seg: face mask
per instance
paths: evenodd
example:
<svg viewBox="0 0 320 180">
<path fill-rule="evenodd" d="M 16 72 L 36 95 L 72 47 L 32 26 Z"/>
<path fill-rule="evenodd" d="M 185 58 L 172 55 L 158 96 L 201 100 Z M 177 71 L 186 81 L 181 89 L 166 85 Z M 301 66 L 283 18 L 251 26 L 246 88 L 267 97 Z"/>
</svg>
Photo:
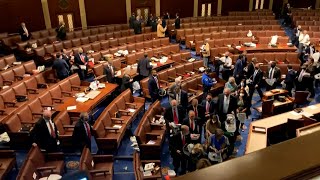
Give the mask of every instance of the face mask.
<svg viewBox="0 0 320 180">
<path fill-rule="evenodd" d="M 260 69 L 256 67 L 255 70 L 256 70 Z"/>
<path fill-rule="evenodd" d="M 272 68 L 276 67 L 274 66 L 276 65 L 271 65 Z"/>
</svg>

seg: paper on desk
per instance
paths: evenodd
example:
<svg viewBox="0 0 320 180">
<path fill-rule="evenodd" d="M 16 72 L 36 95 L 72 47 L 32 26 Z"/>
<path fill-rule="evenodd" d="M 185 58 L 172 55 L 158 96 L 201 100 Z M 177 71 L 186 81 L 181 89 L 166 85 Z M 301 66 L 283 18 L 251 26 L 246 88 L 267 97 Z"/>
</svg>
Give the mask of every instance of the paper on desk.
<svg viewBox="0 0 320 180">
<path fill-rule="evenodd" d="M 145 163 L 144 171 L 149 171 L 154 169 L 154 167 L 155 163 L 147 163 L 146 165 Z"/>
<path fill-rule="evenodd" d="M 152 172 L 150 171 L 145 171 L 144 173 L 143 171 L 143 176 L 148 177 L 148 176 L 152 176 Z"/>
<path fill-rule="evenodd" d="M 76 106 L 69 106 L 68 105 L 67 110 L 75 110 L 76 108 Z"/>
<path fill-rule="evenodd" d="M 116 128 L 121 129 L 123 127 L 120 125 L 114 125 L 113 128 Z"/>
<path fill-rule="evenodd" d="M 313 116 L 313 114 L 306 112 L 304 112 L 301 114 L 307 117 L 309 117 Z"/>
<path fill-rule="evenodd" d="M 295 116 L 299 116 L 300 114 L 294 111 L 292 111 L 289 113 Z"/>
<path fill-rule="evenodd" d="M 155 144 L 155 141 L 150 140 L 150 142 L 149 140 L 147 144 L 152 144 L 150 145 Z"/>
<path fill-rule="evenodd" d="M 89 98 L 85 97 L 78 97 L 76 100 L 76 102 L 80 102 L 83 103 L 89 100 Z"/>
<path fill-rule="evenodd" d="M 318 108 L 314 105 L 312 105 L 310 106 L 307 107 L 313 110 L 317 109 Z"/>
<path fill-rule="evenodd" d="M 105 88 L 107 86 L 103 83 L 99 83 L 98 88 Z"/>
<path fill-rule="evenodd" d="M 137 110 L 129 108 L 128 108 L 127 110 L 132 113 L 133 113 Z"/>
</svg>

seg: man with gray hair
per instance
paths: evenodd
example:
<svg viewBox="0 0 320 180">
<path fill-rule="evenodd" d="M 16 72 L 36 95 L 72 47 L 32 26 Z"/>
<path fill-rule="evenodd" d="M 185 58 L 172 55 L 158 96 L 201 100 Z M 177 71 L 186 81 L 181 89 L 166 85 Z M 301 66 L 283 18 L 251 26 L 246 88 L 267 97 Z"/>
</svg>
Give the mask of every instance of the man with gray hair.
<svg viewBox="0 0 320 180">
<path fill-rule="evenodd" d="M 179 77 L 175 78 L 175 80 L 174 84 L 172 84 L 168 89 L 169 101 L 174 100 L 172 99 L 176 99 L 175 96 L 175 90 L 176 88 L 181 86 L 181 77 Z"/>
<path fill-rule="evenodd" d="M 85 146 L 91 150 L 91 146 L 92 128 L 90 124 L 88 123 L 89 117 L 88 113 L 86 112 L 82 112 L 80 115 L 80 117 L 74 128 L 73 134 L 72 138 L 73 138 L 74 147 L 82 152 L 82 151 Z"/>
<path fill-rule="evenodd" d="M 229 88 L 225 88 L 223 92 L 223 94 L 218 95 L 217 108 L 217 113 L 222 124 L 226 120 L 227 114 L 231 114 L 232 112 L 236 117 L 237 101 L 235 97 L 231 95 L 231 91 Z"/>
</svg>

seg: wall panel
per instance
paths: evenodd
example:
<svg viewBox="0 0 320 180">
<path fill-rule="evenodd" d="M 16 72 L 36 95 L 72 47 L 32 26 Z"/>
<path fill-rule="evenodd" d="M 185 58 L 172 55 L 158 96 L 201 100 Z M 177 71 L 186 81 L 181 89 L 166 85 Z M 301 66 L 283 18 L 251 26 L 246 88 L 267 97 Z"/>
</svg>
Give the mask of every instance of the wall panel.
<svg viewBox="0 0 320 180">
<path fill-rule="evenodd" d="M 85 0 L 85 4 L 87 20 L 87 25 L 90 26 L 102 25 L 111 24 L 116 24 L 125 23 L 127 22 L 126 9 L 126 0 Z"/>
<path fill-rule="evenodd" d="M 17 28 L 18 29 L 21 22 L 25 22 L 29 30 L 30 31 L 34 31 L 38 30 L 45 29 L 45 24 L 43 16 L 41 1 L 42 0 L 0 0 L 0 10 L 1 14 L 0 23 L 0 32 L 8 32 L 13 33 L 17 32 Z"/>
<path fill-rule="evenodd" d="M 222 0 L 222 15 L 228 15 L 228 12 L 231 11 L 249 11 L 249 4 L 250 0 Z"/>
<path fill-rule="evenodd" d="M 192 17 L 193 15 L 193 6 L 194 1 L 192 0 L 161 0 L 160 2 L 161 16 L 164 12 L 168 11 L 170 14 L 171 18 L 174 18 L 176 13 L 179 13 L 181 18 L 184 17 Z"/>
</svg>

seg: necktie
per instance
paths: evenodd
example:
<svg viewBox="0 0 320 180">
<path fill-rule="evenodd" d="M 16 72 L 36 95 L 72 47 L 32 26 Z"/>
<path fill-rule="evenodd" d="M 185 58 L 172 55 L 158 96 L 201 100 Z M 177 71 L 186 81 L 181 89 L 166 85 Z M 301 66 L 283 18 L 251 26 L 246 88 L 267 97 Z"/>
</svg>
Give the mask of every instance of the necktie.
<svg viewBox="0 0 320 180">
<path fill-rule="evenodd" d="M 300 74 L 298 80 L 300 83 L 302 81 L 303 75 L 305 71 L 304 69 L 303 69 Z"/>
<path fill-rule="evenodd" d="M 208 101 L 207 100 L 206 111 L 208 113 L 209 113 L 210 105 Z"/>
<path fill-rule="evenodd" d="M 198 117 L 197 109 L 198 108 L 194 107 L 195 117 Z"/>
<path fill-rule="evenodd" d="M 155 79 L 158 89 L 160 89 L 160 85 L 158 80 L 155 76 L 154 79 Z"/>
<path fill-rule="evenodd" d="M 256 75 L 258 71 L 259 70 L 255 70 L 253 77 L 253 81 L 254 80 Z"/>
<path fill-rule="evenodd" d="M 85 125 L 88 138 L 91 139 L 91 135 L 90 128 L 89 124 L 86 122 L 85 121 Z"/>
<path fill-rule="evenodd" d="M 50 129 L 51 133 L 51 136 L 54 138 L 56 138 L 56 134 L 54 129 L 50 121 L 48 122 L 49 124 Z"/>
<path fill-rule="evenodd" d="M 274 68 L 273 67 L 270 71 L 269 76 L 270 74 L 269 79 L 273 79 L 274 72 Z"/>
<path fill-rule="evenodd" d="M 177 114 L 176 109 L 174 109 L 174 113 L 173 117 L 175 125 L 176 124 L 180 123 L 179 122 Z"/>
<path fill-rule="evenodd" d="M 229 103 L 228 100 L 229 97 L 225 97 L 225 100 L 223 109 L 223 113 L 227 114 L 228 110 Z"/>
<path fill-rule="evenodd" d="M 190 127 L 192 131 L 194 128 L 194 124 L 192 120 L 190 123 Z"/>
<path fill-rule="evenodd" d="M 110 67 L 112 77 L 114 77 L 114 72 L 112 66 L 109 65 L 109 69 Z"/>
<path fill-rule="evenodd" d="M 182 142 L 183 146 L 184 146 L 186 142 L 185 141 L 185 137 L 186 136 L 182 135 Z"/>
</svg>

